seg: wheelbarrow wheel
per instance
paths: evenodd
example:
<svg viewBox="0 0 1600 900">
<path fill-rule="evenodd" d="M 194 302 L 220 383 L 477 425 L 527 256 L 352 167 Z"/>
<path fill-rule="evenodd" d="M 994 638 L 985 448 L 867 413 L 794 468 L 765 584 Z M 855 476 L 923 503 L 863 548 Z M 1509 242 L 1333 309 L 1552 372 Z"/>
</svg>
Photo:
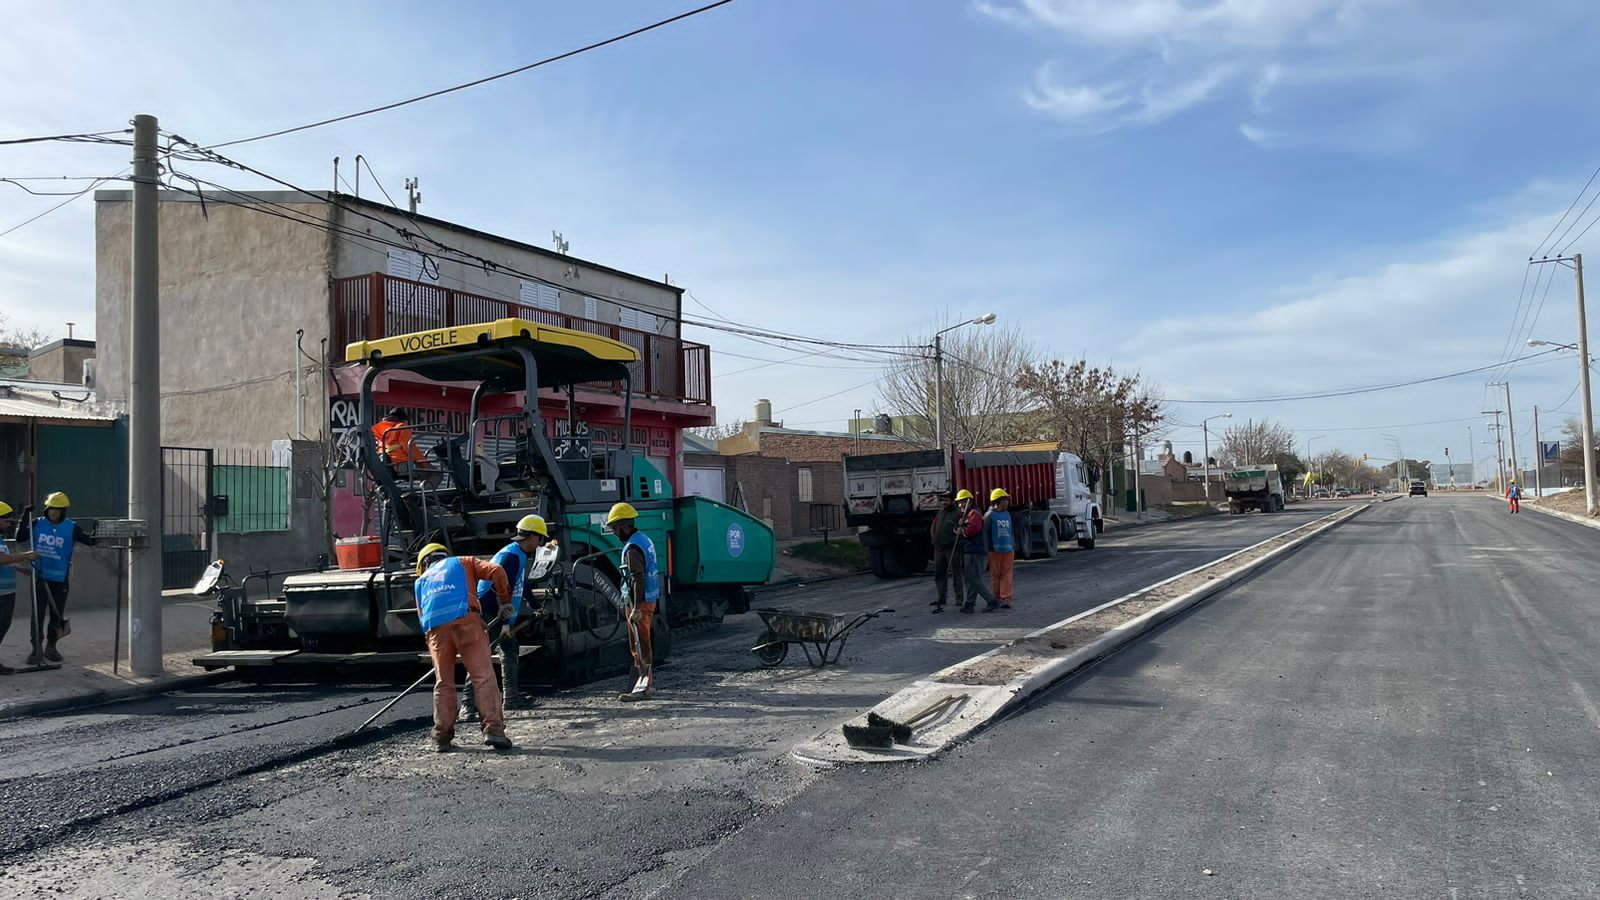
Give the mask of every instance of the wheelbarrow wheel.
<svg viewBox="0 0 1600 900">
<path fill-rule="evenodd" d="M 788 653 L 788 646 L 786 642 L 773 643 L 775 639 L 770 630 L 763 630 L 757 642 L 759 648 L 754 651 L 762 665 L 766 667 L 775 667 L 783 663 Z"/>
</svg>

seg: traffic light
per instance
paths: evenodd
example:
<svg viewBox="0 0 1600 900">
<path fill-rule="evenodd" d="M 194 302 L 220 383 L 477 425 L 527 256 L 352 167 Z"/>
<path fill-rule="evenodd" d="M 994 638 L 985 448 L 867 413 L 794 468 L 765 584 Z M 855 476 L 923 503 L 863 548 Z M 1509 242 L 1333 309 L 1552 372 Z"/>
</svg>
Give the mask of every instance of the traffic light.
<svg viewBox="0 0 1600 900">
<path fill-rule="evenodd" d="M 1363 453 L 1362 458 L 1362 462 L 1364 463 L 1369 460 L 1368 459 L 1368 455 L 1367 453 Z"/>
<path fill-rule="evenodd" d="M 1444 447 L 1444 454 L 1447 458 L 1450 456 L 1449 451 L 1447 446 L 1445 449 Z"/>
</svg>

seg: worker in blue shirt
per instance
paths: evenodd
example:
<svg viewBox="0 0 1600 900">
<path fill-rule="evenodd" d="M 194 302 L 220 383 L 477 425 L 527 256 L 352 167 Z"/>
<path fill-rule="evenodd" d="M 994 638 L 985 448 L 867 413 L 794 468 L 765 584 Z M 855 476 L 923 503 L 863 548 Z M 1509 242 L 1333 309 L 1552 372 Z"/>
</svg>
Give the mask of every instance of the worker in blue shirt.
<svg viewBox="0 0 1600 900">
<path fill-rule="evenodd" d="M 481 613 L 486 620 L 493 621 L 499 614 L 503 619 L 489 634 L 490 645 L 500 650 L 503 709 L 520 708 L 523 704 L 519 688 L 520 645 L 514 627 L 518 622 L 525 602 L 532 603 L 528 596 L 530 585 L 527 579 L 530 568 L 529 558 L 550 538 L 546 520 L 537 515 L 526 515 L 517 524 L 514 538 L 490 560 L 505 572 L 511 591 L 511 603 L 502 609 L 497 602 L 493 584 L 489 581 L 479 581 L 477 587 Z M 470 675 L 462 694 L 460 718 L 471 722 L 477 715 Z"/>
<path fill-rule="evenodd" d="M 632 702 L 654 698 L 653 641 L 653 623 L 662 594 L 662 582 L 655 545 L 637 526 L 638 510 L 629 503 L 620 502 L 613 505 L 607 516 L 606 524 L 623 543 L 622 570 L 623 582 L 622 587 L 630 639 L 630 646 L 638 676 L 632 689 L 619 695 L 619 700 Z"/>
<path fill-rule="evenodd" d="M 17 571 L 20 566 L 37 559 L 37 554 L 31 550 L 13 554 L 4 538 L 15 530 L 15 517 L 13 507 L 0 500 L 0 643 L 4 640 L 13 619 L 17 587 Z M 0 662 L 0 675 L 9 675 L 14 673 L 13 669 Z"/>
<path fill-rule="evenodd" d="M 58 663 L 64 660 L 57 649 L 57 640 L 70 634 L 70 623 L 65 616 L 69 585 L 69 573 L 73 554 L 77 544 L 96 545 L 96 540 L 67 516 L 71 501 L 65 493 L 57 491 L 50 494 L 45 501 L 45 515 L 34 521 L 31 534 L 32 549 L 39 555 L 35 566 L 36 590 L 34 614 L 35 623 L 47 620 L 43 635 L 44 645 L 41 650 L 41 631 L 36 627 L 32 636 L 32 652 L 28 659 L 28 665 L 42 665 L 46 660 Z"/>
</svg>

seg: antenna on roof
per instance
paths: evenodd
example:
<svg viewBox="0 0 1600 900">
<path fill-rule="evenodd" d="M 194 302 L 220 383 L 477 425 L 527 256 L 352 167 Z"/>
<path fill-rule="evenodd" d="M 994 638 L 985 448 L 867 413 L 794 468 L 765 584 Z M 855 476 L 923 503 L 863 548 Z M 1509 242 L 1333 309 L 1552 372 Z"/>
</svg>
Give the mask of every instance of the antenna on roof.
<svg viewBox="0 0 1600 900">
<path fill-rule="evenodd" d="M 69 340 L 73 339 L 73 330 L 76 322 L 70 322 L 70 321 L 66 323 L 68 331 L 67 338 Z"/>
<path fill-rule="evenodd" d="M 405 179 L 404 184 L 405 189 L 408 195 L 408 204 L 410 213 L 415 214 L 422 197 L 419 190 L 419 179 L 415 177 Z"/>
<path fill-rule="evenodd" d="M 565 237 L 559 232 L 552 230 L 552 241 L 555 251 L 565 256 L 568 252 L 571 244 L 563 238 Z"/>
</svg>

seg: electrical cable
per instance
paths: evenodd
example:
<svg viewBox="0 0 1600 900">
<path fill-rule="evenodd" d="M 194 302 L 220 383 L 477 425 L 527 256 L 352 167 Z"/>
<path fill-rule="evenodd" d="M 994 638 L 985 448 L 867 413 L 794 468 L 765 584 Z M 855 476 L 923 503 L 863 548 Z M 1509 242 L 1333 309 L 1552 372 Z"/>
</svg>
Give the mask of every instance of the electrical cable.
<svg viewBox="0 0 1600 900">
<path fill-rule="evenodd" d="M 1297 395 L 1286 395 L 1270 397 L 1202 400 L 1174 398 L 1154 398 L 1163 402 L 1185 404 L 1234 404 L 1283 402 L 1324 399 L 1385 391 L 1431 383 L 1483 372 L 1500 367 L 1501 362 L 1446 374 L 1401 382 Z M 1514 359 L 1505 365 L 1521 364 L 1557 352 L 1562 348 L 1554 348 Z"/>
<path fill-rule="evenodd" d="M 1559 243 L 1566 239 L 1567 235 L 1600 199 L 1600 191 L 1597 191 L 1584 208 L 1569 224 L 1560 237 L 1556 238 L 1555 243 Z M 1559 257 L 1565 255 L 1566 250 L 1572 246 L 1588 229 L 1587 228 L 1555 254 Z"/>
<path fill-rule="evenodd" d="M 258 141 L 304 131 L 391 110 L 495 81 L 574 57 L 698 15 L 728 4 L 734 0 L 717 0 L 711 3 L 630 31 L 516 68 L 398 101 L 301 125 L 244 138 L 240 138 L 210 145 L 207 149 L 215 149 Z"/>
<path fill-rule="evenodd" d="M 116 175 L 96 180 L 82 190 L 71 194 L 63 201 L 47 209 L 0 232 L 1 239 L 22 228 L 59 210 L 96 189 L 99 185 L 109 181 L 119 180 L 124 176 Z"/>
<path fill-rule="evenodd" d="M 810 400 L 774 411 L 774 414 L 781 412 L 788 412 L 818 403 L 877 383 L 880 379 L 874 378 L 865 382 Z"/>
<path fill-rule="evenodd" d="M 0 139 L 0 146 L 29 144 L 34 143 L 58 141 L 65 142 L 100 143 L 125 143 L 131 145 L 131 141 L 110 139 L 111 135 L 127 134 L 131 133 L 132 129 L 121 129 L 94 133 L 86 133 L 40 136 L 24 138 L 6 139 Z"/>
<path fill-rule="evenodd" d="M 1600 175 L 1600 167 L 1597 167 L 1583 187 L 1560 218 L 1552 225 L 1550 230 L 1529 255 L 1530 260 L 1539 255 L 1539 251 L 1543 248 L 1555 231 L 1583 198 L 1587 192 L 1589 188 Z"/>
</svg>

